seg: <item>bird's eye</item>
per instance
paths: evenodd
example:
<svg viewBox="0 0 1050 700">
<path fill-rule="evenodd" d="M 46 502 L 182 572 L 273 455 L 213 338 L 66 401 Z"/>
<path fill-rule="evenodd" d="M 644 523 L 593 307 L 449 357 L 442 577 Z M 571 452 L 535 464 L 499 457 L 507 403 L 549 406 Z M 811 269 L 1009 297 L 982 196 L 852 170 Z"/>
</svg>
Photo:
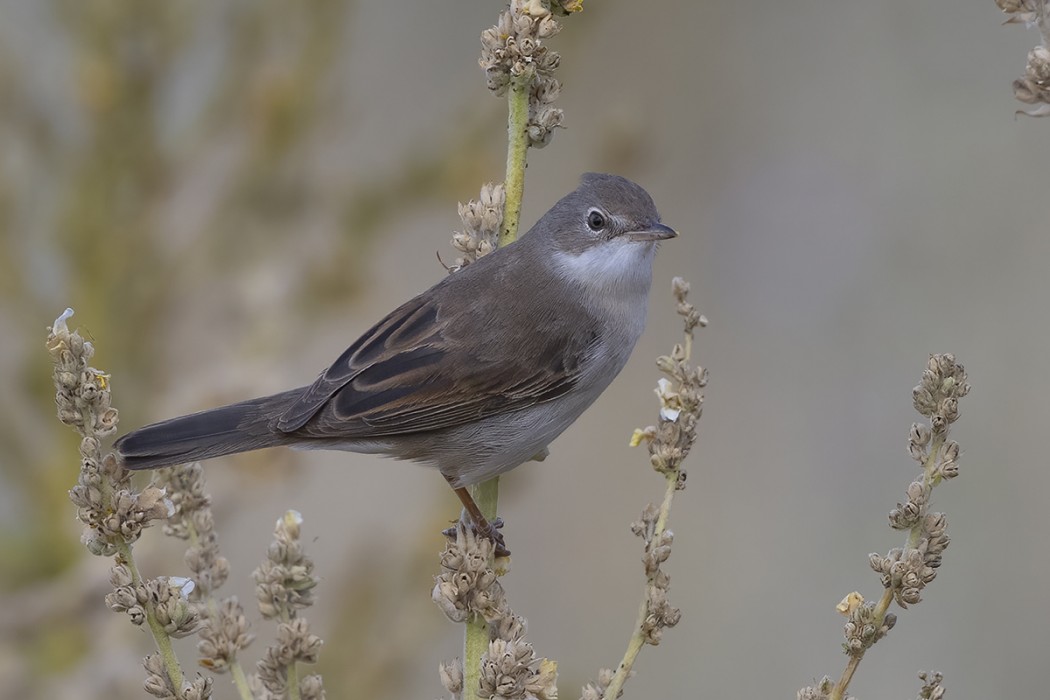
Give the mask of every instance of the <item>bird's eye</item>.
<svg viewBox="0 0 1050 700">
<path fill-rule="evenodd" d="M 588 214 L 587 223 L 590 229 L 595 232 L 601 231 L 606 225 L 606 217 L 602 212 L 596 209 L 591 209 Z"/>
</svg>

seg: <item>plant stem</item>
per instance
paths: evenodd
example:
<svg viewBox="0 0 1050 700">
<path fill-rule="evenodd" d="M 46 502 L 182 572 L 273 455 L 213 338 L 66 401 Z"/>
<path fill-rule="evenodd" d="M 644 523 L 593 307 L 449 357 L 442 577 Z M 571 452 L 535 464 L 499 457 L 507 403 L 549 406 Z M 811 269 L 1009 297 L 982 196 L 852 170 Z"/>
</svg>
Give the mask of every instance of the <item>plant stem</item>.
<svg viewBox="0 0 1050 700">
<path fill-rule="evenodd" d="M 293 660 L 288 667 L 288 676 L 287 683 L 289 700 L 300 700 L 299 675 L 297 661 Z"/>
<path fill-rule="evenodd" d="M 148 602 L 143 605 L 146 616 L 147 623 L 150 629 L 158 651 L 163 659 L 168 677 L 180 698 L 185 682 L 182 670 L 172 645 L 171 638 L 162 625 L 157 619 L 152 602 Z M 142 583 L 142 577 L 133 558 L 131 545 L 125 542 L 119 542 L 117 546 L 118 552 L 116 558 L 127 566 L 131 574 L 133 585 L 137 587 Z M 112 486 L 107 479 L 103 479 L 103 492 L 109 490 L 111 495 Z"/>
<path fill-rule="evenodd" d="M 851 656 L 838 682 L 834 687 L 829 697 L 829 700 L 842 700 L 845 696 L 846 691 L 863 657 L 863 653 L 855 656 Z M 893 599 L 893 593 L 892 589 L 886 589 L 875 609 L 875 613 L 876 625 L 881 626 L 883 620 Z"/>
<path fill-rule="evenodd" d="M 464 680 L 462 700 L 477 700 L 480 686 L 481 658 L 489 649 L 489 635 L 487 621 L 482 617 L 476 616 L 467 620 L 465 624 L 464 653 Z M 497 511 L 499 477 L 494 477 L 486 481 L 470 487 L 471 494 L 482 513 L 491 523 L 494 519 Z"/>
<path fill-rule="evenodd" d="M 185 682 L 182 670 L 172 645 L 171 638 L 157 618 L 153 604 L 148 601 L 143 605 L 147 623 L 150 629 L 158 651 L 163 659 L 168 676 L 177 694 L 181 697 Z M 136 588 L 142 584 L 143 580 L 133 556 L 131 543 L 121 540 L 115 543 L 117 550 L 115 560 L 126 565 L 131 575 L 132 583 Z M 99 484 L 103 502 L 108 510 L 115 511 L 116 494 L 115 483 L 117 476 L 112 470 L 103 475 Z M 88 427 L 92 425 L 91 419 L 85 408 L 84 417 L 84 429 L 80 432 L 85 436 L 96 437 L 94 430 Z"/>
<path fill-rule="evenodd" d="M 508 145 L 505 182 L 506 200 L 502 227 L 500 233 L 498 245 L 502 247 L 516 240 L 522 204 L 528 144 L 527 129 L 529 107 L 528 83 L 515 79 L 508 90 Z"/>
<path fill-rule="evenodd" d="M 237 690 L 239 697 L 243 700 L 252 700 L 253 696 L 245 672 L 239 662 L 232 664 L 230 668 L 233 682 Z"/>
<path fill-rule="evenodd" d="M 938 462 L 940 453 L 946 441 L 946 434 L 940 434 L 933 438 L 928 456 L 923 464 L 923 484 L 927 494 L 933 487 L 932 474 Z M 855 656 L 851 656 L 838 682 L 832 690 L 829 700 L 842 700 L 845 696 L 849 684 L 866 650 L 861 653 Z M 876 628 L 881 627 L 890 606 L 894 597 L 892 588 L 886 588 L 874 610 Z M 924 525 L 922 519 L 910 528 L 908 537 L 905 547 L 905 551 L 917 548 L 922 538 Z"/>
<path fill-rule="evenodd" d="M 526 130 L 528 118 L 528 81 L 514 80 L 508 91 L 508 145 L 505 180 L 505 190 L 506 196 L 503 219 L 498 244 L 500 248 L 514 242 L 517 238 L 522 203 L 528 143 Z M 483 618 L 475 617 L 465 622 L 463 700 L 476 700 L 480 686 L 481 658 L 488 651 L 489 635 L 487 623 Z M 497 513 L 499 482 L 498 476 L 471 487 L 471 494 L 485 518 L 491 522 L 495 520 Z"/>
<path fill-rule="evenodd" d="M 638 655 L 645 643 L 643 628 L 645 621 L 649 614 L 649 601 L 648 588 L 652 583 L 652 576 L 648 576 L 646 590 L 639 608 L 633 632 L 624 655 L 610 683 L 603 693 L 603 697 L 613 699 L 617 698 L 621 692 L 624 684 L 629 676 Z M 678 470 L 673 470 L 665 473 L 666 485 L 665 494 L 654 529 L 653 536 L 651 541 L 655 541 L 665 531 L 678 481 Z"/>
</svg>

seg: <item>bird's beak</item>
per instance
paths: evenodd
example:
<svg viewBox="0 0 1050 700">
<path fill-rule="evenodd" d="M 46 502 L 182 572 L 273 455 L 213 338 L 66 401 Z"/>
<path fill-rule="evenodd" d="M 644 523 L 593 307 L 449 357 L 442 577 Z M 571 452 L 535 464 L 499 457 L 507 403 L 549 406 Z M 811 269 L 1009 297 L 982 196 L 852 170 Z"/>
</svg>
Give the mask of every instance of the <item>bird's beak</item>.
<svg viewBox="0 0 1050 700">
<path fill-rule="evenodd" d="M 672 228 L 661 223 L 657 223 L 644 230 L 627 232 L 622 235 L 632 241 L 658 241 L 677 237 L 677 232 Z"/>
</svg>

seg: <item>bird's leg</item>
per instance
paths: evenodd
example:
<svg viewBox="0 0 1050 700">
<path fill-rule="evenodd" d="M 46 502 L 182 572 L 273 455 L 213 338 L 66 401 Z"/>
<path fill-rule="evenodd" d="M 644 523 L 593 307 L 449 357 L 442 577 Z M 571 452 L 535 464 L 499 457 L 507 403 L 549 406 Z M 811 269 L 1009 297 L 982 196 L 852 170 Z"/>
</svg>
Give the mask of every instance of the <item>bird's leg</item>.
<svg viewBox="0 0 1050 700">
<path fill-rule="evenodd" d="M 473 524 L 473 529 L 476 534 L 489 540 L 494 544 L 494 557 L 508 557 L 510 552 L 506 547 L 503 536 L 498 530 L 503 524 L 502 519 L 496 518 L 492 523 L 484 516 L 466 487 L 452 488 L 461 501 Z M 443 533 L 451 537 L 455 537 L 455 528 L 450 528 Z"/>
</svg>

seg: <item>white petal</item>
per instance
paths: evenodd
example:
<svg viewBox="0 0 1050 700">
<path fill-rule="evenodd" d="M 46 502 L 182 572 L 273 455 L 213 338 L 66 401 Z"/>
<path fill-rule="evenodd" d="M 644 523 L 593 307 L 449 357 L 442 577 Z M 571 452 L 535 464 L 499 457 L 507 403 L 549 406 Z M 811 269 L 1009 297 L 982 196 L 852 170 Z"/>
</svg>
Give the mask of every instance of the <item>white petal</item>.
<svg viewBox="0 0 1050 700">
<path fill-rule="evenodd" d="M 660 408 L 660 414 L 661 418 L 671 421 L 677 421 L 681 411 L 680 409 L 672 408 L 665 406 Z"/>
<path fill-rule="evenodd" d="M 186 599 L 195 588 L 195 583 L 192 579 L 181 577 L 169 577 L 167 582 L 171 585 L 179 589 L 182 597 Z"/>
<path fill-rule="evenodd" d="M 74 315 L 74 312 L 72 308 L 66 308 L 62 314 L 54 321 L 51 331 L 52 335 L 68 334 L 68 329 L 66 321 Z"/>
</svg>

